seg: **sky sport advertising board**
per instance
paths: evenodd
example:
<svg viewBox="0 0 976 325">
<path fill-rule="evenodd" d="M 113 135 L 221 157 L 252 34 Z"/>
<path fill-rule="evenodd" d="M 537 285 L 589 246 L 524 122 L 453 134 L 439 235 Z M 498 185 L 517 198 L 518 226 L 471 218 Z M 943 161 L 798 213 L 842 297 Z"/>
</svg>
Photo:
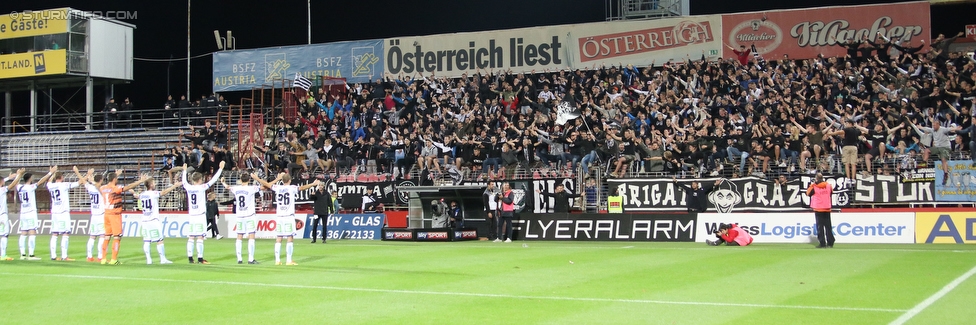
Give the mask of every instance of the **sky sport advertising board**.
<svg viewBox="0 0 976 325">
<path fill-rule="evenodd" d="M 820 54 L 826 57 L 846 55 L 846 49 L 837 45 L 851 39 L 857 40 L 864 39 L 872 41 L 879 40 L 879 32 L 893 41 L 900 40 L 902 44 L 919 45 L 921 40 L 930 45 L 930 11 L 928 2 L 908 2 L 892 4 L 815 8 L 807 9 L 781 10 L 722 15 L 724 41 L 738 51 L 740 44 L 748 48 L 755 43 L 757 51 L 767 59 L 781 59 L 785 53 L 792 59 L 802 59 L 813 58 Z M 736 57 L 731 49 L 725 48 L 724 57 Z"/>
<path fill-rule="evenodd" d="M 799 243 L 810 244 L 817 243 L 816 224 L 813 212 L 797 213 L 768 214 L 750 213 L 732 213 L 728 214 L 708 213 L 699 214 L 695 239 L 699 242 L 716 238 L 713 233 L 717 230 L 720 223 L 736 223 L 752 235 L 755 243 Z M 897 244 L 915 243 L 915 213 L 906 212 L 904 213 L 832 213 L 831 219 L 835 238 L 838 243 L 874 243 Z"/>
</svg>

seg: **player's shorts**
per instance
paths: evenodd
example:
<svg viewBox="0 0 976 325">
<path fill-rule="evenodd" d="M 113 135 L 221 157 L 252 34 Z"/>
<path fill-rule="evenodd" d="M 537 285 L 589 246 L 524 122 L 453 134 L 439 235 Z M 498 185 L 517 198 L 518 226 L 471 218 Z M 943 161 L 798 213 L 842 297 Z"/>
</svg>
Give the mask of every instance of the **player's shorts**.
<svg viewBox="0 0 976 325">
<path fill-rule="evenodd" d="M 90 217 L 89 228 L 89 236 L 100 236 L 105 235 L 105 229 L 104 224 L 105 226 L 104 220 L 105 221 L 104 215 L 94 215 Z"/>
<path fill-rule="evenodd" d="M 19 230 L 22 232 L 31 231 L 35 231 L 39 228 L 39 223 L 36 212 L 30 212 L 28 213 L 21 213 L 20 218 L 20 225 Z"/>
<path fill-rule="evenodd" d="M 253 214 L 252 216 L 240 217 L 236 218 L 235 230 L 237 234 L 242 235 L 253 234 L 256 232 L 257 224 L 256 218 Z"/>
<path fill-rule="evenodd" d="M 62 213 L 58 214 L 52 214 L 51 225 L 51 232 L 53 235 L 70 234 L 71 232 L 71 225 L 70 214 L 66 213 Z"/>
<path fill-rule="evenodd" d="M 0 236 L 7 236 L 9 235 L 11 226 L 7 215 L 3 215 L 1 216 L 0 217 Z"/>
<path fill-rule="evenodd" d="M 162 224 L 159 219 L 154 219 L 150 220 L 142 221 L 141 224 L 143 240 L 146 242 L 158 242 L 163 240 L 163 233 Z"/>
<path fill-rule="evenodd" d="M 296 224 L 294 215 L 290 215 L 288 216 L 278 216 L 276 219 L 276 235 L 279 237 L 294 237 L 296 234 Z"/>
<path fill-rule="evenodd" d="M 190 215 L 188 224 L 185 232 L 187 236 L 193 236 L 202 237 L 206 236 L 207 222 L 206 215 Z"/>
<path fill-rule="evenodd" d="M 106 213 L 103 219 L 104 221 L 104 234 L 111 236 L 121 236 L 123 231 L 122 226 L 122 218 L 120 214 L 112 214 Z"/>
</svg>

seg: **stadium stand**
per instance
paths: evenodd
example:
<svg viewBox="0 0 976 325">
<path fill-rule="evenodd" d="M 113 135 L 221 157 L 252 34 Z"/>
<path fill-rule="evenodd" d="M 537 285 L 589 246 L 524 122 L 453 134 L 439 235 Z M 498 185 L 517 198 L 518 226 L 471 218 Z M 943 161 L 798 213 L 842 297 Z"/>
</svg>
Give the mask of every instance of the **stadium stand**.
<svg viewBox="0 0 976 325">
<path fill-rule="evenodd" d="M 393 75 L 369 84 L 339 84 L 336 80 L 320 78 L 307 97 L 291 91 L 288 80 L 229 107 L 186 107 L 175 122 L 168 115 L 154 121 L 139 113 L 139 128 L 79 131 L 48 126 L 46 132 L 4 134 L 0 139 L 2 168 L 27 167 L 36 169 L 56 164 L 105 169 L 125 168 L 130 179 L 138 172 L 154 172 L 162 187 L 171 183 L 164 158 L 192 163 L 205 153 L 235 161 L 230 178 L 240 169 L 257 170 L 269 178 L 285 170 L 303 178 L 328 177 L 340 182 L 430 178 L 436 185 L 459 179 L 471 181 L 572 177 L 581 185 L 588 176 L 603 184 L 599 196 L 602 203 L 607 190 L 604 178 L 657 177 L 751 176 L 769 178 L 819 172 L 845 174 L 841 158 L 842 136 L 823 136 L 842 129 L 848 120 L 867 130 L 858 139 L 858 171 L 889 176 L 920 165 L 938 166 L 938 157 L 930 157 L 931 133 L 924 131 L 936 125 L 953 130 L 949 151 L 951 159 L 969 159 L 976 128 L 973 124 L 976 64 L 972 57 L 946 51 L 953 38 L 940 37 L 920 49 L 879 39 L 879 43 L 845 44 L 853 55 L 802 60 L 764 58 L 758 55 L 708 61 L 704 57 L 648 67 L 616 66 L 570 71 L 545 71 L 533 74 L 487 71 L 459 78 Z M 203 127 L 202 119 L 212 119 L 227 126 L 223 131 Z M 179 209 L 179 200 L 172 200 L 163 209 Z M 212 112 L 196 118 L 188 112 L 202 110 Z M 205 162 L 196 169 L 212 170 Z M 223 144 L 227 152 L 213 152 Z M 133 125 L 117 120 L 115 125 Z"/>
</svg>

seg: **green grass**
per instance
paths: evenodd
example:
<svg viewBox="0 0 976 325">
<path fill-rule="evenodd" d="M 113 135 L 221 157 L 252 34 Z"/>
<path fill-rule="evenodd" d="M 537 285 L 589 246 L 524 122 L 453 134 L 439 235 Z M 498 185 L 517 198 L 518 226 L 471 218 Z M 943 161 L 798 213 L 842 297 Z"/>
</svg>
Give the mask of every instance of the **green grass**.
<svg viewBox="0 0 976 325">
<path fill-rule="evenodd" d="M 273 241 L 257 241 L 259 265 L 236 265 L 233 240 L 207 240 L 206 253 L 213 265 L 187 265 L 184 240 L 167 239 L 167 256 L 177 264 L 146 266 L 140 241 L 125 238 L 121 266 L 106 266 L 84 262 L 20 261 L 0 262 L 0 324 L 90 323 L 115 324 L 216 324 L 285 322 L 303 324 L 803 324 L 888 324 L 976 265 L 976 247 L 959 245 L 843 245 L 826 250 L 804 245 L 754 245 L 746 248 L 714 247 L 691 243 L 535 242 L 394 243 L 374 241 L 335 241 L 325 245 L 296 242 L 296 267 L 273 266 Z M 976 278 L 968 280 L 910 320 L 909 324 L 971 324 L 976 317 Z M 83 259 L 86 238 L 73 238 L 72 257 Z M 38 256 L 48 257 L 48 237 L 38 237 Z M 16 235 L 7 251 L 17 253 Z"/>
</svg>

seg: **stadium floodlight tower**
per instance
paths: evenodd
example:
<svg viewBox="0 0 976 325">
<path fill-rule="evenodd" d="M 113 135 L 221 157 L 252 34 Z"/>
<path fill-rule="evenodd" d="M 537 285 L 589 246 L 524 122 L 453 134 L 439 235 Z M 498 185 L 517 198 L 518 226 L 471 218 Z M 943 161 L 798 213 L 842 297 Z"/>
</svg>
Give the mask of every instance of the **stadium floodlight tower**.
<svg viewBox="0 0 976 325">
<path fill-rule="evenodd" d="M 106 87 L 106 97 L 110 97 L 113 85 L 128 83 L 133 80 L 133 33 L 135 26 L 115 19 L 120 15 L 109 18 L 101 14 L 66 8 L 15 12 L 0 16 L 0 91 L 5 91 L 5 105 L 4 132 L 11 132 L 12 96 L 15 92 L 30 92 L 30 132 L 37 131 L 38 111 L 38 94 L 50 97 L 54 89 L 76 89 L 75 94 L 82 88 L 86 91 L 86 112 L 84 121 L 76 121 L 77 125 L 91 130 L 94 100 L 94 86 Z M 63 107 L 51 108 L 50 115 L 67 108 Z M 127 19 L 134 19 L 135 12 L 126 14 Z"/>
<path fill-rule="evenodd" d="M 690 13 L 690 0 L 605 0 L 605 13 L 607 21 L 624 20 L 655 19 L 683 16 L 688 16 Z"/>
</svg>

